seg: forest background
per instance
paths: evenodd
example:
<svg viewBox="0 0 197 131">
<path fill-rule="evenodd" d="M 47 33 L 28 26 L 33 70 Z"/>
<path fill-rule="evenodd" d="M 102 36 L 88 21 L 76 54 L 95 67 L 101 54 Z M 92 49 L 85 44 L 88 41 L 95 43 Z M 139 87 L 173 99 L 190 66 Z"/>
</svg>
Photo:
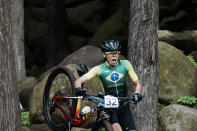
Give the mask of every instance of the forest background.
<svg viewBox="0 0 197 131">
<path fill-rule="evenodd" d="M 16 65 L 22 66 L 16 69 L 19 74 L 17 77 L 17 81 L 23 80 L 27 76 L 32 76 L 39 77 L 44 72 L 60 63 L 63 59 L 84 46 L 90 45 L 98 47 L 103 40 L 110 39 L 117 39 L 124 45 L 121 51 L 123 56 L 127 58 L 128 36 L 128 26 L 129 20 L 128 16 L 129 8 L 127 0 L 123 1 L 117 0 L 114 1 L 110 0 L 83 0 L 79 1 L 75 0 L 57 0 L 59 1 L 48 0 L 44 2 L 40 0 L 25 1 L 21 0 L 22 1 L 11 1 L 11 12 L 12 26 L 17 28 L 12 28 L 13 41 L 17 43 L 16 37 L 21 36 L 19 41 L 22 45 L 14 47 L 16 59 Z M 195 0 L 184 1 L 184 0 L 169 1 L 159 0 L 159 30 L 167 30 L 178 33 L 188 30 L 195 30 L 197 25 L 196 15 L 197 13 L 197 1 Z M 178 47 L 186 55 L 192 55 L 195 59 L 196 47 L 188 47 L 183 45 Z M 17 9 L 21 9 L 16 15 Z M 20 30 L 22 25 L 22 28 L 24 25 L 24 30 Z M 146 12 L 147 17 L 150 12 Z M 18 22 L 14 22 L 17 18 Z M 19 24 L 17 26 L 13 23 Z M 20 71 L 23 72 L 21 76 Z"/>
<path fill-rule="evenodd" d="M 24 15 L 25 33 L 25 39 L 24 43 L 25 47 L 25 62 L 27 75 L 39 76 L 42 73 L 51 67 L 59 63 L 60 61 L 71 53 L 86 45 L 94 45 L 98 47 L 103 40 L 111 38 L 118 39 L 123 45 L 122 54 L 127 57 L 128 29 L 128 1 L 122 2 L 119 0 L 103 0 L 97 1 L 83 0 L 79 1 L 75 0 L 68 0 L 64 2 L 59 1 L 56 5 L 50 5 L 38 0 L 32 1 L 25 0 L 24 3 L 25 11 L 24 9 L 25 17 Z M 159 30 L 167 30 L 177 32 L 188 30 L 195 30 L 197 27 L 197 0 L 159 0 Z M 180 47 L 183 52 L 187 55 L 193 52 L 192 50 L 188 50 L 183 47 Z M 51 8 L 57 8 L 59 9 L 51 13 Z M 103 29 L 108 26 L 111 25 L 111 28 Z M 114 23 L 111 22 L 114 20 L 118 21 Z M 122 19 L 120 21 L 116 19 Z M 119 11 L 122 9 L 122 12 Z"/>
</svg>

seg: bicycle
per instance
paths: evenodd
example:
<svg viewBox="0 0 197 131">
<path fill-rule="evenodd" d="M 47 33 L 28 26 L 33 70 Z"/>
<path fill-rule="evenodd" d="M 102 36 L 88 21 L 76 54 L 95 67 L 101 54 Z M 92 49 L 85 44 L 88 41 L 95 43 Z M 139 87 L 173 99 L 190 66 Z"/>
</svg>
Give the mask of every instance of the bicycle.
<svg viewBox="0 0 197 131">
<path fill-rule="evenodd" d="M 105 98 L 105 94 L 100 92 L 96 95 L 86 93 L 82 96 L 77 96 L 76 97 L 74 88 L 75 90 L 74 84 L 75 78 L 72 72 L 67 68 L 58 67 L 51 72 L 47 79 L 44 91 L 43 100 L 43 107 L 45 118 L 48 124 L 52 129 L 57 130 L 63 130 L 68 129 L 66 130 L 70 131 L 72 127 L 76 127 L 79 126 L 87 120 L 87 118 L 91 117 L 92 114 L 97 111 L 97 118 L 96 123 L 92 130 L 99 130 L 98 127 L 103 127 L 109 131 L 113 131 L 111 125 L 108 120 L 110 116 L 105 112 L 106 104 L 110 105 L 115 104 L 116 107 L 118 105 L 118 101 L 124 101 L 124 105 L 130 102 L 136 104 L 134 101 L 134 97 L 122 97 L 115 101 L 115 103 L 112 103 L 114 98 L 109 96 Z M 98 104 L 92 108 L 89 112 L 85 114 L 81 114 L 81 105 L 83 100 L 88 100 L 96 102 L 98 102 Z M 86 66 L 82 65 L 78 65 L 77 67 L 77 71 L 79 75 L 80 76 L 87 72 L 88 71 Z M 64 81 L 65 80 L 63 84 L 59 84 L 58 81 L 60 82 L 62 77 L 64 77 Z M 110 99 L 110 97 L 112 98 L 112 101 L 107 102 L 107 98 Z M 53 82 L 56 81 L 56 83 Z"/>
</svg>

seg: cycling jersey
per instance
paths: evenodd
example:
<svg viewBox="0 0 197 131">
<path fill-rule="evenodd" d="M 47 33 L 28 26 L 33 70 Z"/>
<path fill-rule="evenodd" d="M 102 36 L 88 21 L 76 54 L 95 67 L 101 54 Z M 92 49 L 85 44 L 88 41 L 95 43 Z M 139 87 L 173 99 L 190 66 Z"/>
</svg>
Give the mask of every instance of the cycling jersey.
<svg viewBox="0 0 197 131">
<path fill-rule="evenodd" d="M 87 73 L 84 75 L 89 79 L 90 79 L 94 77 L 94 76 L 98 76 L 100 79 L 102 83 L 103 87 L 103 91 L 107 94 L 109 94 L 115 96 L 127 96 L 126 81 L 126 74 L 128 73 L 133 82 L 134 81 L 138 80 L 138 78 L 135 72 L 134 71 L 132 66 L 128 60 L 120 60 L 117 65 L 113 68 L 109 66 L 107 62 L 104 63 L 97 66 L 93 68 Z"/>
</svg>

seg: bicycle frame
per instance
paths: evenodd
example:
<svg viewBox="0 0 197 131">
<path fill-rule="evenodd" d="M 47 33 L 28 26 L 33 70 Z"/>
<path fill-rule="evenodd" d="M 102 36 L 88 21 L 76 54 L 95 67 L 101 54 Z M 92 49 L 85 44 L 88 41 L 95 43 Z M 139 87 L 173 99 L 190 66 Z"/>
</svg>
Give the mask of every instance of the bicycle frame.
<svg viewBox="0 0 197 131">
<path fill-rule="evenodd" d="M 91 95 L 90 94 L 89 99 L 96 100 L 100 101 L 96 106 L 91 109 L 90 113 L 84 115 L 86 116 L 79 118 L 78 115 L 80 112 L 81 111 L 81 107 L 83 96 L 76 97 L 72 97 L 58 96 L 54 96 L 52 100 L 53 100 L 53 101 L 57 106 L 60 110 L 64 116 L 65 118 L 69 118 L 68 117 L 65 112 L 57 101 L 57 99 L 78 99 L 77 101 L 77 105 L 74 118 L 70 118 L 72 119 L 72 124 L 74 127 L 79 126 L 84 122 L 86 121 L 86 118 L 91 116 L 93 112 L 95 112 L 98 108 L 103 107 L 104 107 L 104 99 L 96 96 Z M 71 110 L 71 105 L 69 105 L 69 110 Z"/>
</svg>

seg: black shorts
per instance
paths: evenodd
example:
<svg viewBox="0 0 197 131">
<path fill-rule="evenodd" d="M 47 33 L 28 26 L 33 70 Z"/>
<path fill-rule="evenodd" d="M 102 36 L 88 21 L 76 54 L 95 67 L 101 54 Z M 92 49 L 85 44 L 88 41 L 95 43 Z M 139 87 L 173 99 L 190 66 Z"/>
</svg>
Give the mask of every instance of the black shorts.
<svg viewBox="0 0 197 131">
<path fill-rule="evenodd" d="M 130 110 L 129 104 L 126 105 L 119 109 L 109 109 L 105 112 L 108 112 L 110 116 L 109 122 L 113 125 L 113 124 L 118 123 L 119 123 L 123 131 L 134 130 L 136 130 L 135 124 L 133 119 L 132 114 Z"/>
</svg>

